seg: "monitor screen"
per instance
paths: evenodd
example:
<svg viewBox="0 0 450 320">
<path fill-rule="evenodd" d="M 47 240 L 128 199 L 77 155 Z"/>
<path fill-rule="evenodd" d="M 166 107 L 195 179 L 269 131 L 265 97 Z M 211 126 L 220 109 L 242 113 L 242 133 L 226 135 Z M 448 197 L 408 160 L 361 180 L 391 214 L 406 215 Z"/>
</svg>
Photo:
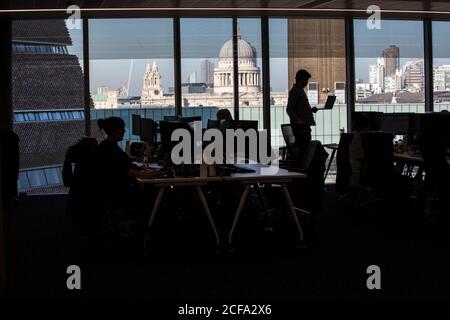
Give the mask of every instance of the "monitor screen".
<svg viewBox="0 0 450 320">
<path fill-rule="evenodd" d="M 151 144 L 155 143 L 156 131 L 156 123 L 151 119 L 141 118 L 141 128 L 140 137 L 141 141 L 144 141 L 150 144 Z"/>
<path fill-rule="evenodd" d="M 391 132 L 397 135 L 405 135 L 409 133 L 409 119 L 410 115 L 407 113 L 385 113 L 380 116 L 380 130 L 386 132 Z"/>
<path fill-rule="evenodd" d="M 133 114 L 132 117 L 132 134 L 138 136 L 141 134 L 141 116 L 136 114 Z"/>
</svg>

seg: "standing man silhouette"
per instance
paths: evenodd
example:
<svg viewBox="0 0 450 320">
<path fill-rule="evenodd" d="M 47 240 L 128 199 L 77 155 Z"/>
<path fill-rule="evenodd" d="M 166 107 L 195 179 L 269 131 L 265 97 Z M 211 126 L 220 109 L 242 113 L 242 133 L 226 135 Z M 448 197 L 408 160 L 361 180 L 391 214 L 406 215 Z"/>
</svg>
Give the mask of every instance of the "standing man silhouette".
<svg viewBox="0 0 450 320">
<path fill-rule="evenodd" d="M 315 107 L 311 107 L 304 89 L 306 87 L 311 76 L 309 72 L 303 69 L 297 70 L 296 77 L 295 76 L 296 81 L 289 93 L 287 108 L 287 113 L 290 118 L 291 125 L 295 139 L 294 148 L 295 146 L 294 158 L 300 160 L 305 154 L 311 140 L 311 126 L 315 126 L 315 121 L 313 115 L 318 109 Z"/>
</svg>

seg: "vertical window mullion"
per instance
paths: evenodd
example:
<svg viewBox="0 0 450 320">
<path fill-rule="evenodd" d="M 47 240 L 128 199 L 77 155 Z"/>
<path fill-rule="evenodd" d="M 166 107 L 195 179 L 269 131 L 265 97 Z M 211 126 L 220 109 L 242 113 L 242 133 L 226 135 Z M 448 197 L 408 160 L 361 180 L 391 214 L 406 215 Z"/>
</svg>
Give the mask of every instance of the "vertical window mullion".
<svg viewBox="0 0 450 320">
<path fill-rule="evenodd" d="M 433 110 L 433 61 L 432 24 L 432 20 L 427 18 L 423 20 L 424 47 L 424 73 L 425 77 L 424 81 L 425 91 L 425 112 L 432 112 Z"/>
<path fill-rule="evenodd" d="M 346 79 L 347 83 L 346 87 L 347 121 L 347 131 L 350 132 L 352 131 L 352 116 L 355 110 L 355 68 L 354 37 L 354 24 L 353 18 L 349 17 L 345 17 L 345 28 L 346 50 Z"/>
<path fill-rule="evenodd" d="M 182 87 L 181 70 L 181 51 L 180 18 L 176 16 L 173 20 L 174 48 L 174 68 L 175 104 L 175 113 L 178 117 L 182 115 L 182 90 L 181 85 Z"/>
<path fill-rule="evenodd" d="M 232 37 L 233 41 L 232 40 L 233 46 L 233 78 L 234 110 L 234 118 L 239 121 L 239 92 L 238 71 L 238 47 L 237 24 L 237 18 L 235 15 L 232 20 L 232 33 L 233 33 Z"/>
<path fill-rule="evenodd" d="M 84 110 L 85 116 L 84 120 L 85 126 L 85 133 L 87 137 L 91 136 L 91 126 L 90 103 L 90 72 L 89 65 L 90 67 L 89 50 L 89 19 L 85 18 L 81 21 L 83 21 L 83 61 L 84 83 Z"/>
<path fill-rule="evenodd" d="M 268 142 L 268 150 L 271 150 L 271 137 L 270 100 L 270 67 L 269 34 L 269 21 L 268 17 L 261 17 L 261 29 L 262 65 L 262 78 L 263 100 L 263 128 L 267 130 Z"/>
</svg>

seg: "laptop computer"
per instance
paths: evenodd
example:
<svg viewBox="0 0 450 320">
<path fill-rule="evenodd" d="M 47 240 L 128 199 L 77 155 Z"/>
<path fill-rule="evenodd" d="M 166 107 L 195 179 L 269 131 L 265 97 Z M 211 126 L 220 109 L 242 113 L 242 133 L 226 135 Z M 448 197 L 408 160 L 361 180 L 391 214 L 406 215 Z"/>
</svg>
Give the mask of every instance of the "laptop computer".
<svg viewBox="0 0 450 320">
<path fill-rule="evenodd" d="M 336 96 L 332 95 L 331 95 L 329 96 L 328 96 L 324 107 L 322 108 L 316 108 L 319 110 L 331 110 L 333 107 L 336 100 Z"/>
</svg>

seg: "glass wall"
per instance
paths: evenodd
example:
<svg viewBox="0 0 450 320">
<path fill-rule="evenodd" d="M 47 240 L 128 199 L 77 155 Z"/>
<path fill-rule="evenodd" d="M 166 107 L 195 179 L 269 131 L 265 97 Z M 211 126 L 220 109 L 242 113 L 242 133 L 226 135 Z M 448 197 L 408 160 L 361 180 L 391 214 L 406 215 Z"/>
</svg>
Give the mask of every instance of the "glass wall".
<svg viewBox="0 0 450 320">
<path fill-rule="evenodd" d="M 261 19 L 243 19 L 237 19 L 238 25 L 238 70 L 239 78 L 238 82 L 239 90 L 239 118 L 242 120 L 253 120 L 258 121 L 258 125 L 259 129 L 263 129 L 263 108 L 262 85 L 262 54 L 261 31 Z"/>
<path fill-rule="evenodd" d="M 450 44 L 448 40 L 448 35 L 450 31 L 450 22 L 436 21 L 432 23 L 433 55 L 433 83 L 434 97 L 433 102 L 434 111 L 441 112 L 439 111 L 445 110 L 450 111 Z"/>
<path fill-rule="evenodd" d="M 277 147 L 285 144 L 281 131 L 281 125 L 290 123 L 286 110 L 289 91 L 295 82 L 295 75 L 298 69 L 306 69 L 312 76 L 307 87 L 304 89 L 312 106 L 323 106 L 328 95 L 336 95 L 337 99 L 333 110 L 326 110 L 318 111 L 315 115 L 316 124 L 312 129 L 313 139 L 320 140 L 323 144 L 339 142 L 340 129 L 346 129 L 345 85 L 346 81 L 345 56 L 345 23 L 343 19 L 269 19 L 269 26 L 270 59 L 271 113 L 272 146 Z"/>
<path fill-rule="evenodd" d="M 366 20 L 354 20 L 355 75 L 356 90 L 356 111 L 401 112 L 424 112 L 424 60 L 423 21 L 381 20 L 381 29 L 369 29 Z"/>
<path fill-rule="evenodd" d="M 12 95 L 14 114 L 14 128 L 21 138 L 21 189 L 26 190 L 33 187 L 58 189 L 61 184 L 60 170 L 67 147 L 75 143 L 85 132 L 83 57 L 83 33 L 81 21 L 49 20 L 17 20 L 13 22 Z M 132 135 L 132 116 L 136 114 L 158 121 L 175 114 L 174 49 L 173 18 L 148 18 L 142 19 L 89 19 L 89 36 L 91 116 L 92 120 L 117 115 L 125 120 L 127 128 L 125 140 L 139 141 L 139 137 Z M 270 111 L 273 149 L 285 145 L 280 125 L 290 123 L 286 111 L 289 91 L 295 82 L 295 74 L 298 69 L 307 69 L 312 75 L 305 91 L 312 106 L 323 106 L 328 95 L 336 95 L 337 100 L 333 110 L 322 110 L 315 114 L 313 138 L 325 143 L 337 143 L 341 129 L 347 132 L 345 30 L 344 19 L 292 19 L 270 18 L 269 23 Z M 356 111 L 409 112 L 424 112 L 424 62 L 423 21 L 381 20 L 381 29 L 368 29 L 366 20 L 354 19 L 354 30 Z M 209 119 L 215 119 L 218 110 L 227 108 L 234 117 L 232 18 L 182 18 L 180 22 L 181 40 L 181 60 L 182 116 L 201 116 L 205 128 Z M 263 126 L 261 18 L 238 18 L 238 62 L 239 118 L 245 120 L 258 120 L 260 130 Z M 435 111 L 450 110 L 450 49 L 446 36 L 450 28 L 450 22 L 433 21 L 433 82 Z M 99 139 L 104 137 L 94 122 L 91 126 L 93 136 Z"/>
<path fill-rule="evenodd" d="M 92 119 L 113 116 L 121 117 L 126 123 L 127 131 L 123 140 L 137 141 L 140 137 L 132 135 L 132 127 L 131 114 L 137 114 L 158 121 L 166 116 L 175 115 L 174 78 L 173 19 L 89 19 L 90 86 L 92 101 Z M 92 132 L 99 129 L 94 124 Z M 145 112 L 150 109 L 155 111 Z"/>
<path fill-rule="evenodd" d="M 215 19 L 207 18 L 203 19 L 191 18 L 185 18 L 180 20 L 181 34 L 181 66 L 182 96 L 183 116 L 202 116 L 203 112 L 203 107 L 214 107 L 220 109 L 227 108 L 234 116 L 233 59 L 232 32 L 232 19 L 228 18 L 219 18 Z M 203 126 L 206 127 L 208 118 L 203 115 Z M 212 114 L 212 119 L 216 118 L 216 114 Z M 207 111 L 206 116 L 210 115 Z"/>
<path fill-rule="evenodd" d="M 83 119 L 84 99 L 83 52 L 83 33 L 81 20 L 70 20 L 55 19 L 51 20 L 14 20 L 12 26 L 12 103 L 14 114 L 14 130 L 20 137 L 20 174 L 18 187 L 20 191 L 46 193 L 67 191 L 62 185 L 61 167 L 68 147 L 78 141 L 85 131 L 85 123 Z"/>
</svg>

